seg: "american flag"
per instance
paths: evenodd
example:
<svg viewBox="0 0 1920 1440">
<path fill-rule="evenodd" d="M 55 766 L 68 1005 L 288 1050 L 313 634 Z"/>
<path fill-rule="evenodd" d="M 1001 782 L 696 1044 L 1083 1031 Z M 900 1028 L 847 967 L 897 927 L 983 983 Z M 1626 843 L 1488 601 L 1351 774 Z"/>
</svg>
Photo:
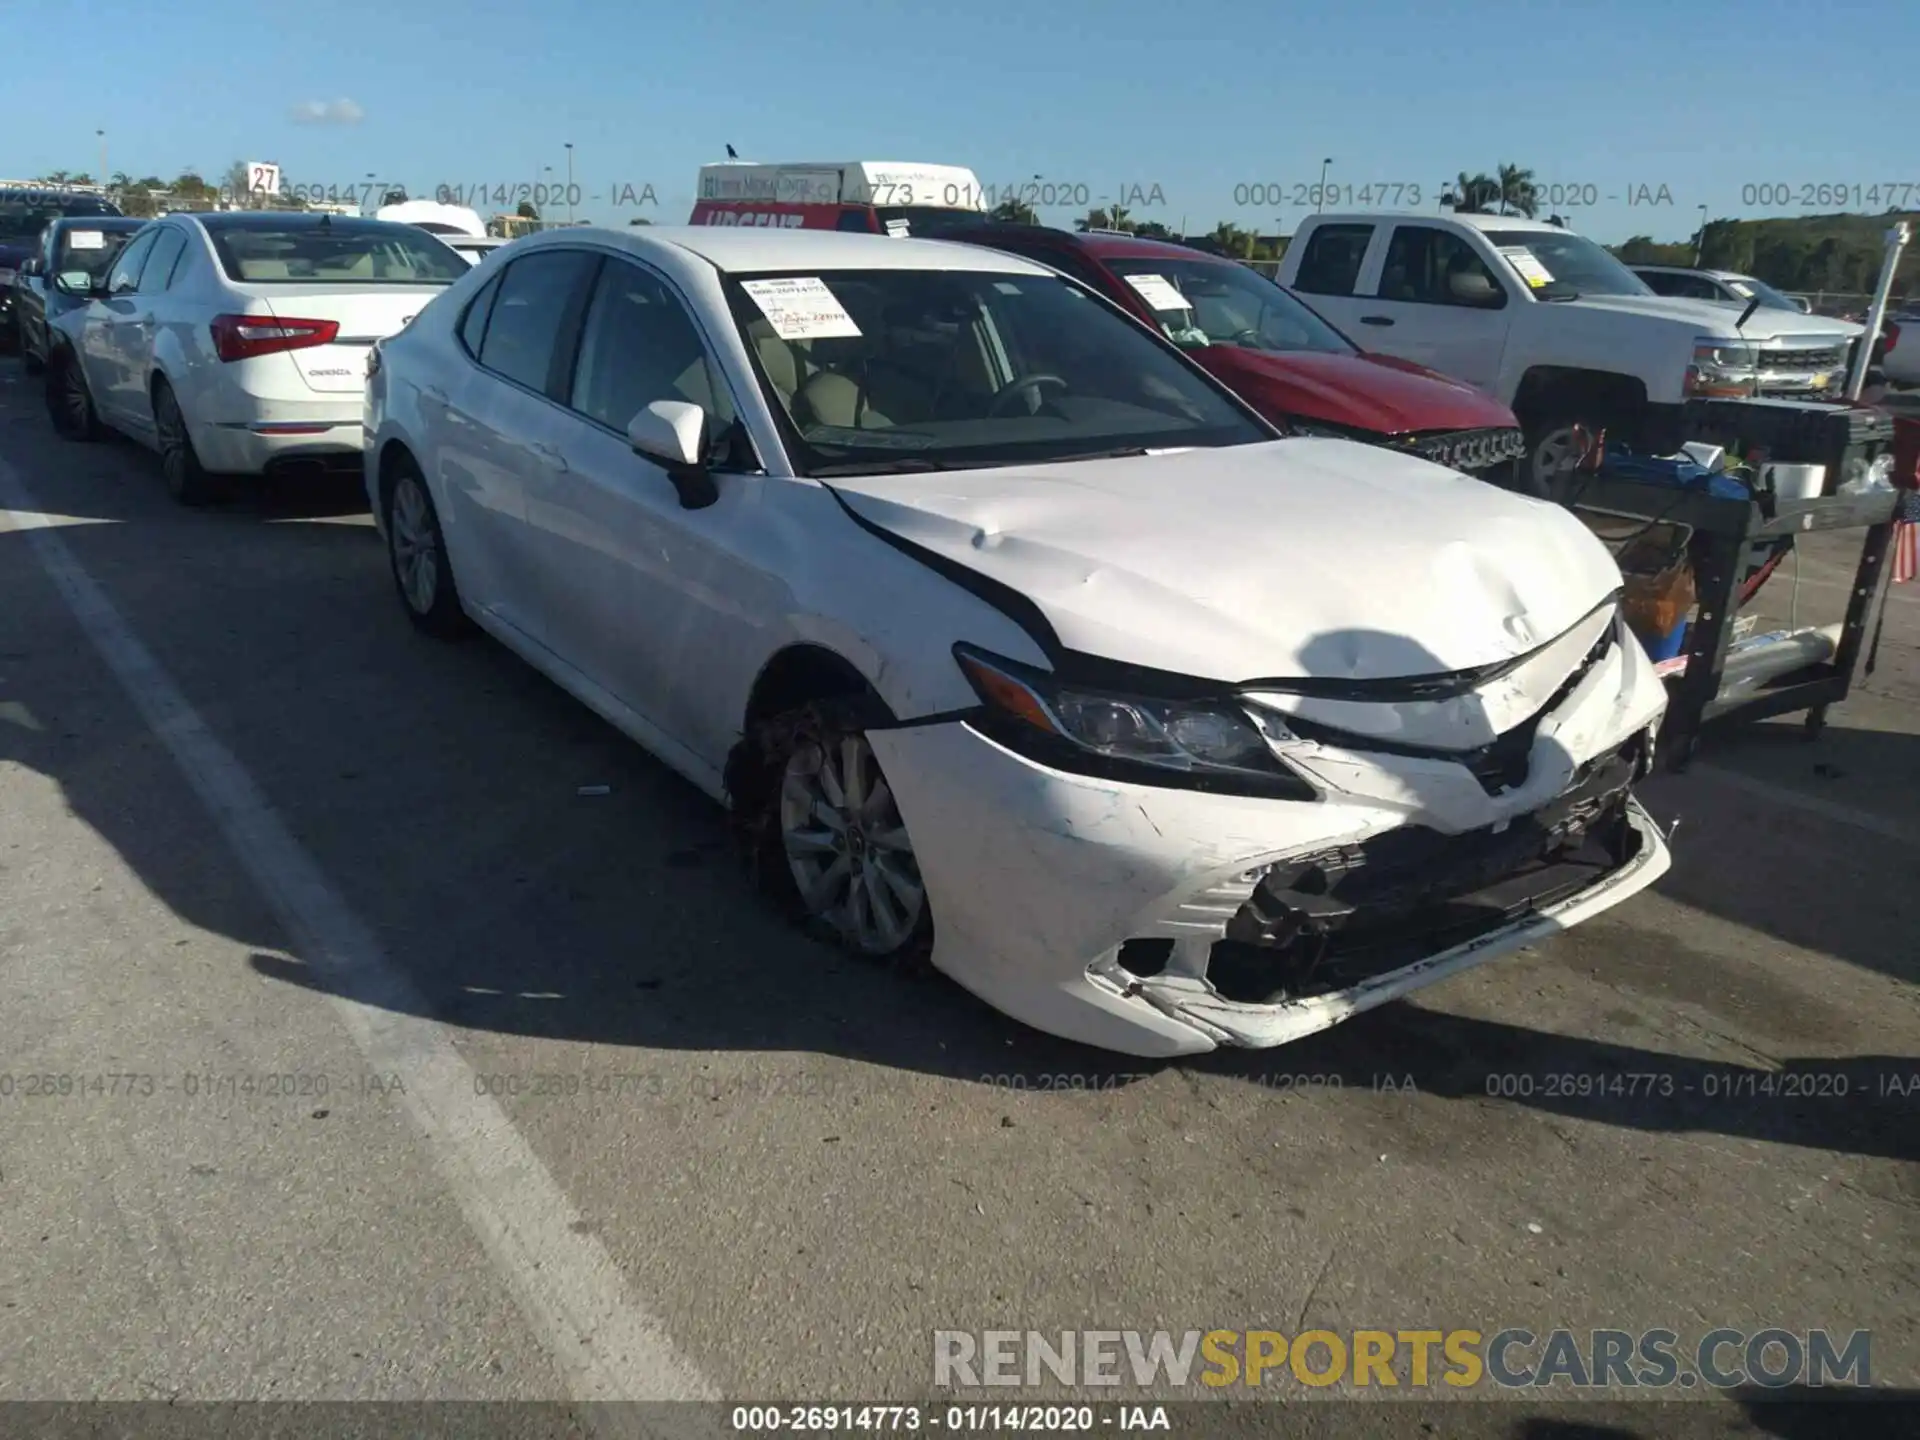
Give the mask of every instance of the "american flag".
<svg viewBox="0 0 1920 1440">
<path fill-rule="evenodd" d="M 1914 580 L 1920 571 L 1920 491 L 1905 490 L 1901 492 L 1894 525 L 1891 583 L 1901 583 Z"/>
</svg>

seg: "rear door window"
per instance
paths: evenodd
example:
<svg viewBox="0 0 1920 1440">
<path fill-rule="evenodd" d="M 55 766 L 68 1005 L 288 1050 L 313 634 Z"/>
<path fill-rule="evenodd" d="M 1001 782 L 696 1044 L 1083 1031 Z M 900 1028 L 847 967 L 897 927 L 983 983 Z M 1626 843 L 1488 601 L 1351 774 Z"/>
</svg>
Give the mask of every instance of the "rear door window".
<svg viewBox="0 0 1920 1440">
<path fill-rule="evenodd" d="M 145 266 L 137 288 L 142 293 L 155 293 L 166 290 L 171 284 L 174 272 L 185 249 L 185 234 L 176 227 L 169 227 L 159 232 Z"/>
<path fill-rule="evenodd" d="M 1375 229 L 1372 224 L 1330 224 L 1317 227 L 1309 238 L 1292 288 L 1309 293 L 1334 296 L 1350 296 L 1354 294 L 1361 268 Z"/>
</svg>

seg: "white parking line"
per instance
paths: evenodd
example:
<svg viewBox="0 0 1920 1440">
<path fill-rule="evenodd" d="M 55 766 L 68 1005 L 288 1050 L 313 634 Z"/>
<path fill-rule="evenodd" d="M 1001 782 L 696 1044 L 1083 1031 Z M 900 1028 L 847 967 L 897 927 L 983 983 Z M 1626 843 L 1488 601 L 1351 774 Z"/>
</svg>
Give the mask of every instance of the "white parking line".
<svg viewBox="0 0 1920 1440">
<path fill-rule="evenodd" d="M 1713 764 L 1695 762 L 1687 773 L 1703 776 L 1753 797 L 1802 811 L 1836 823 L 1846 825 L 1913 848 L 1920 848 L 1920 829 L 1862 810 Z"/>
<path fill-rule="evenodd" d="M 493 1099 L 475 1094 L 475 1075 L 442 1025 L 430 1019 L 419 995 L 280 818 L 247 771 L 198 716 L 178 687 L 51 526 L 17 471 L 0 460 L 0 529 L 20 532 L 93 645 L 206 806 L 240 865 L 264 895 L 300 958 L 326 979 L 331 1002 L 373 1072 L 401 1075 L 404 1103 L 450 1192 L 578 1401 L 717 1399 L 718 1391 L 673 1346 L 660 1321 L 631 1292 L 601 1240 L 586 1232 L 565 1193 Z M 638 1417 L 622 1407 L 595 1406 L 584 1413 L 598 1424 L 625 1431 Z"/>
</svg>

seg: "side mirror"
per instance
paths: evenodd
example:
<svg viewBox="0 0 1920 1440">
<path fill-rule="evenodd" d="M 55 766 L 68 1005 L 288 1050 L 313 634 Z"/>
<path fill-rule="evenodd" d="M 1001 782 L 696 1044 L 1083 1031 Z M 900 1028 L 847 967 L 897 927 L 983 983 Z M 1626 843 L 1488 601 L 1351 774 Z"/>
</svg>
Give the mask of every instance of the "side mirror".
<svg viewBox="0 0 1920 1440">
<path fill-rule="evenodd" d="M 104 291 L 96 288 L 95 277 L 89 272 L 82 270 L 60 272 L 55 281 L 55 287 L 63 293 L 81 298 L 89 298 Z"/>
<path fill-rule="evenodd" d="M 18 268 L 18 275 L 31 276 L 41 274 L 42 262 L 38 256 L 28 258 Z"/>
<path fill-rule="evenodd" d="M 652 402 L 630 421 L 627 434 L 632 450 L 662 466 L 677 490 L 683 509 L 700 509 L 715 503 L 719 493 L 705 462 L 708 418 L 702 407 L 683 401 L 664 400 Z"/>
</svg>

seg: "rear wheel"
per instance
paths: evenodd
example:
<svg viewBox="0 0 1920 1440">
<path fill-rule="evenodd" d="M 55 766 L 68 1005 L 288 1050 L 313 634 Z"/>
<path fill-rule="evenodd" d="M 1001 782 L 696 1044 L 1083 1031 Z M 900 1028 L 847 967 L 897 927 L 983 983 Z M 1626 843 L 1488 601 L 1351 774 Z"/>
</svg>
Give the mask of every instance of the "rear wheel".
<svg viewBox="0 0 1920 1440">
<path fill-rule="evenodd" d="M 17 343 L 24 370 L 30 376 L 40 376 L 46 368 L 44 357 L 28 348 L 24 333 L 20 333 Z"/>
<path fill-rule="evenodd" d="M 1526 450 L 1517 467 L 1517 480 L 1522 490 L 1537 497 L 1566 503 L 1574 484 L 1574 469 L 1581 452 L 1576 432 L 1583 427 L 1591 434 L 1597 427 L 1576 413 L 1570 411 L 1547 416 L 1528 425 L 1525 432 Z"/>
<path fill-rule="evenodd" d="M 221 482 L 204 469 L 195 450 L 177 399 L 165 379 L 156 381 L 153 396 L 153 410 L 165 481 L 169 493 L 184 506 L 203 506 L 219 498 L 224 488 Z"/>
<path fill-rule="evenodd" d="M 387 490 L 384 525 L 391 570 L 401 599 L 411 622 L 424 632 L 442 639 L 455 639 L 469 632 L 472 624 L 462 608 L 438 518 L 423 478 L 411 460 L 400 460 Z"/>
<path fill-rule="evenodd" d="M 102 429 L 84 371 L 77 358 L 70 350 L 58 350 L 51 355 L 46 376 L 45 395 L 49 417 L 56 432 L 64 438 L 79 442 L 93 442 L 101 437 Z"/>
</svg>

